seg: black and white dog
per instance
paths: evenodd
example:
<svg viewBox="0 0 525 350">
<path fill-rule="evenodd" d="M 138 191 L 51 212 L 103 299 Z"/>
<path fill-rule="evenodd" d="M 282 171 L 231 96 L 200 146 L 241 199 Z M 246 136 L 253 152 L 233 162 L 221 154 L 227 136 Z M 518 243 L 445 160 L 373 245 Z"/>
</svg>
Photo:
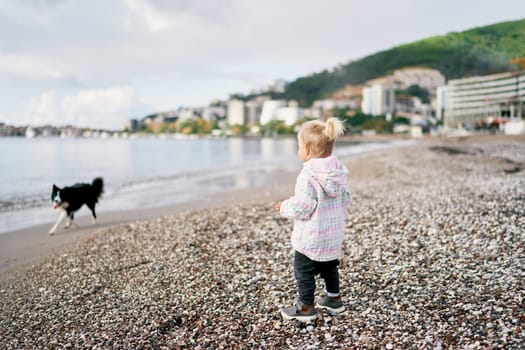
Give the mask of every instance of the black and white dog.
<svg viewBox="0 0 525 350">
<path fill-rule="evenodd" d="M 60 216 L 55 224 L 49 232 L 50 235 L 54 234 L 58 226 L 65 217 L 67 216 L 69 220 L 65 227 L 67 229 L 72 225 L 75 212 L 85 204 L 91 210 L 92 214 L 93 224 L 96 224 L 96 219 L 95 206 L 103 192 L 103 178 L 98 177 L 93 180 L 92 184 L 82 183 L 78 183 L 72 186 L 60 188 L 53 184 L 53 186 L 51 198 L 54 208 L 60 210 L 61 212 Z"/>
</svg>

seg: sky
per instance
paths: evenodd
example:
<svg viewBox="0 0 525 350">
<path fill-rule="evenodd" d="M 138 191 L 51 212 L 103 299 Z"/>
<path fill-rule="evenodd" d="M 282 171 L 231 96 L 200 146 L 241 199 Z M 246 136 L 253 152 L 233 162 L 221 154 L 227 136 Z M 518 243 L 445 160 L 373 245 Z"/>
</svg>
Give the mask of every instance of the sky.
<svg viewBox="0 0 525 350">
<path fill-rule="evenodd" d="M 0 122 L 12 125 L 67 125 L 118 130 L 131 118 L 141 118 L 150 113 L 173 110 L 183 106 L 205 106 L 215 99 L 225 99 L 232 93 L 247 93 L 281 78 L 288 81 L 399 45 L 428 37 L 525 17 L 525 0 L 394 0 L 263 0 L 0 0 Z"/>
</svg>

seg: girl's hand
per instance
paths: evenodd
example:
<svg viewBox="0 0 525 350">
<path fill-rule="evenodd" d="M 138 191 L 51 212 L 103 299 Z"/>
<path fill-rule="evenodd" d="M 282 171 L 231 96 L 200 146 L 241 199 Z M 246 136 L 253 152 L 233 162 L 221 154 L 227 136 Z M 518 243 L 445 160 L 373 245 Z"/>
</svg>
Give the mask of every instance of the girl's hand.
<svg viewBox="0 0 525 350">
<path fill-rule="evenodd" d="M 278 202 L 275 206 L 275 208 L 278 214 L 279 212 L 280 214 L 281 202 Z"/>
</svg>

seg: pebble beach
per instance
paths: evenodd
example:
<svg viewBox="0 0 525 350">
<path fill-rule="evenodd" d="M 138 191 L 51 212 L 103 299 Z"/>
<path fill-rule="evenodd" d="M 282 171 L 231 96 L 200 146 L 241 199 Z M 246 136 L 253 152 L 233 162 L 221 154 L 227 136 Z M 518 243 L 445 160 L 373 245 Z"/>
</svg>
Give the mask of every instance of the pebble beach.
<svg viewBox="0 0 525 350">
<path fill-rule="evenodd" d="M 289 241 L 293 223 L 275 214 L 274 199 L 195 211 L 103 228 L 90 237 L 55 252 L 37 263 L 11 272 L 0 278 L 0 349 L 255 349 L 525 349 L 525 137 L 487 137 L 423 140 L 414 145 L 346 158 L 341 161 L 349 168 L 353 203 L 348 209 L 347 229 L 340 269 L 341 289 L 346 311 L 338 316 L 318 309 L 318 319 L 310 323 L 283 321 L 278 310 L 295 302 L 297 293 L 293 272 L 293 255 Z M 318 280 L 317 296 L 323 293 L 322 281 Z M 293 192 L 291 181 L 283 199 Z"/>
</svg>

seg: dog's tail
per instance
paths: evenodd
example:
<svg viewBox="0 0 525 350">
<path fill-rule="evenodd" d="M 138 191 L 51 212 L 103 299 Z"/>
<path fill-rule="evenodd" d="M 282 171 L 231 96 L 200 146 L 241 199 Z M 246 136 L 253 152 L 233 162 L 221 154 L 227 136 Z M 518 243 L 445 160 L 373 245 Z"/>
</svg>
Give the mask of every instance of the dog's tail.
<svg viewBox="0 0 525 350">
<path fill-rule="evenodd" d="M 93 180 L 92 185 L 94 192 L 95 198 L 98 200 L 104 191 L 104 183 L 103 178 L 99 177 L 98 177 Z"/>
</svg>

